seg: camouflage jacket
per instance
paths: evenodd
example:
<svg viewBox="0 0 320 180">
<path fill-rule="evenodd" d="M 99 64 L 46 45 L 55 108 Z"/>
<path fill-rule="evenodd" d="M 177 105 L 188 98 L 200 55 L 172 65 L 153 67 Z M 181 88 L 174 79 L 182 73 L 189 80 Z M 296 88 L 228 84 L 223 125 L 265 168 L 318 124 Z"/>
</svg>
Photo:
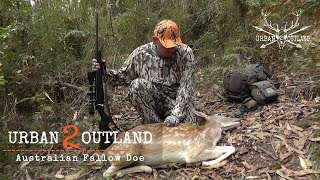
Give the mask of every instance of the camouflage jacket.
<svg viewBox="0 0 320 180">
<path fill-rule="evenodd" d="M 128 83 L 133 80 L 137 78 L 142 78 L 147 80 L 151 82 L 163 93 L 171 98 L 176 100 L 174 109 L 172 109 L 171 114 L 176 116 L 179 118 L 184 118 L 184 115 L 182 113 L 189 103 L 191 103 L 193 94 L 193 76 L 195 69 L 195 62 L 193 53 L 192 49 L 188 46 L 184 44 L 179 47 L 177 51 L 171 59 L 165 59 L 158 56 L 156 46 L 153 42 L 146 44 L 141 46 L 135 49 L 124 63 L 122 67 L 118 70 L 109 70 L 109 75 L 110 75 L 117 80 L 123 80 Z"/>
</svg>

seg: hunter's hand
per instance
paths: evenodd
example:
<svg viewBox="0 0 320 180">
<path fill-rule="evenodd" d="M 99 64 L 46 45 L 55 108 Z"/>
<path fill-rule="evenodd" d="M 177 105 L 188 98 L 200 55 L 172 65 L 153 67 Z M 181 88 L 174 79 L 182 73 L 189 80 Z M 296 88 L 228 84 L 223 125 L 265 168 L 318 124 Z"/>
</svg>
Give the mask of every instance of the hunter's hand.
<svg viewBox="0 0 320 180">
<path fill-rule="evenodd" d="M 169 116 L 167 116 L 164 122 L 165 125 L 168 126 L 177 126 L 180 122 L 179 118 L 173 115 Z"/>
<path fill-rule="evenodd" d="M 100 68 L 99 62 L 98 64 L 96 59 L 92 59 L 92 71 L 98 71 Z M 105 63 L 106 61 L 107 60 L 102 60 L 102 63 Z"/>
</svg>

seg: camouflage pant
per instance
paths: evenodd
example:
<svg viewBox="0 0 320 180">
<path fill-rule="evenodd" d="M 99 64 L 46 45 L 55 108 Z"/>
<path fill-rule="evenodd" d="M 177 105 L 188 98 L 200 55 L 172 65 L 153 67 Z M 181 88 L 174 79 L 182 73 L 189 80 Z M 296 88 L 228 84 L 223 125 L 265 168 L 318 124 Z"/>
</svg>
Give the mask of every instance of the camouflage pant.
<svg viewBox="0 0 320 180">
<path fill-rule="evenodd" d="M 157 87 L 151 82 L 144 79 L 139 78 L 132 81 L 129 88 L 129 92 L 128 96 L 131 103 L 135 108 L 143 119 L 143 123 L 152 123 L 163 122 L 165 118 L 171 114 L 171 110 L 173 109 L 175 104 L 175 100 L 167 96 L 157 89 Z M 193 105 L 190 101 L 190 104 L 188 104 L 184 114 L 185 114 L 185 118 L 180 120 L 180 122 L 187 122 L 195 125 L 195 116 L 193 112 Z"/>
</svg>

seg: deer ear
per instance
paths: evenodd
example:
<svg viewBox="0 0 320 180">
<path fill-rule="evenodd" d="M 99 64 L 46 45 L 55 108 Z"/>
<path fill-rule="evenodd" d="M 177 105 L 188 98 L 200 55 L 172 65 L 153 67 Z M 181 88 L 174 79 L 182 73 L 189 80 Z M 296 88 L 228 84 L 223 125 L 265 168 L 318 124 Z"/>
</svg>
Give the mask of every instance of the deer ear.
<svg viewBox="0 0 320 180">
<path fill-rule="evenodd" d="M 207 115 L 202 112 L 200 112 L 195 110 L 193 111 L 195 115 L 203 118 L 208 118 L 208 115 Z"/>
</svg>

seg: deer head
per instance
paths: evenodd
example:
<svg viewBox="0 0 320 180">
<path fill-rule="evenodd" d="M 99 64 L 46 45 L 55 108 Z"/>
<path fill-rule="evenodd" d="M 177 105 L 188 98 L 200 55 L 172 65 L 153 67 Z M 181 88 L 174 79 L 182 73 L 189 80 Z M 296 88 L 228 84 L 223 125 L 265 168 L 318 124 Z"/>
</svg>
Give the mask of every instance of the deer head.
<svg viewBox="0 0 320 180">
<path fill-rule="evenodd" d="M 199 117 L 204 118 L 204 119 L 206 122 L 206 124 L 215 123 L 223 130 L 227 130 L 235 127 L 240 125 L 239 119 L 237 118 L 231 118 L 217 115 L 213 115 L 209 116 L 203 113 L 198 111 L 194 111 L 195 114 Z"/>
</svg>

